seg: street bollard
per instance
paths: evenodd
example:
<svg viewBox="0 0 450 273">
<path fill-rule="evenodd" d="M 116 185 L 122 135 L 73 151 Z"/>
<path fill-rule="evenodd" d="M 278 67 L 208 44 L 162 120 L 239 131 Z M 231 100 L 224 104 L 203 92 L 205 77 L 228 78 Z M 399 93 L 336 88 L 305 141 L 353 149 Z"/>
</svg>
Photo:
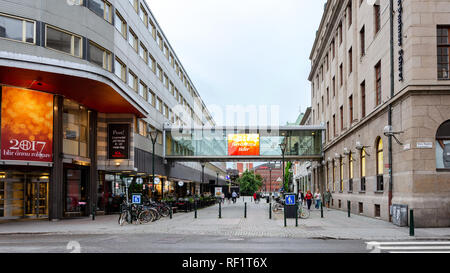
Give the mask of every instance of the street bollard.
<svg viewBox="0 0 450 273">
<path fill-rule="evenodd" d="M 172 219 L 173 213 L 172 207 L 170 207 L 170 219 Z"/>
<path fill-rule="evenodd" d="M 296 227 L 298 227 L 298 204 L 295 205 L 296 213 L 295 217 L 296 221 Z"/>
<path fill-rule="evenodd" d="M 410 236 L 414 236 L 415 235 L 414 230 L 414 218 L 413 209 L 410 209 Z"/>
<path fill-rule="evenodd" d="M 219 219 L 223 218 L 221 216 L 221 203 L 219 203 Z"/>
<path fill-rule="evenodd" d="M 269 203 L 269 219 L 272 219 L 272 203 Z"/>
<path fill-rule="evenodd" d="M 287 225 L 286 214 L 286 205 L 284 205 L 284 227 L 288 226 Z"/>
<path fill-rule="evenodd" d="M 349 201 L 347 201 L 348 215 L 349 218 L 350 216 L 351 206 L 351 202 Z"/>
<path fill-rule="evenodd" d="M 197 219 L 197 202 L 196 200 L 194 205 L 195 215 L 195 219 Z"/>
<path fill-rule="evenodd" d="M 247 203 L 245 203 L 244 217 L 245 218 L 247 218 Z"/>
<path fill-rule="evenodd" d="M 324 218 L 323 211 L 323 206 L 322 201 L 320 205 L 321 213 L 321 218 Z"/>
<path fill-rule="evenodd" d="M 92 219 L 94 222 L 95 218 L 95 207 L 93 207 L 92 212 Z"/>
</svg>

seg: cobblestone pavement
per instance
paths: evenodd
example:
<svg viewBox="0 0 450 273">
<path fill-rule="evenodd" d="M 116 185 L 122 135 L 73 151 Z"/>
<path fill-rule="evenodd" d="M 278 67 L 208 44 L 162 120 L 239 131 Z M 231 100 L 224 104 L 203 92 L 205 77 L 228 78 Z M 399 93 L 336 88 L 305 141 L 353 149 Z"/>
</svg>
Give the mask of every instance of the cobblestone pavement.
<svg viewBox="0 0 450 273">
<path fill-rule="evenodd" d="M 9 222 L 0 224 L 0 234 L 45 234 L 49 233 L 66 234 L 110 234 L 133 233 L 146 233 L 191 235 L 215 235 L 228 236 L 232 238 L 267 238 L 271 237 L 286 238 L 302 238 L 372 240 L 400 240 L 425 239 L 450 240 L 450 228 L 415 229 L 415 237 L 409 237 L 409 227 L 398 227 L 390 223 L 380 220 L 352 214 L 349 219 L 347 213 L 343 211 L 324 209 L 324 218 L 321 218 L 320 210 L 312 209 L 309 219 L 298 219 L 298 227 L 295 226 L 295 219 L 288 219 L 285 228 L 283 214 L 272 214 L 272 219 L 269 219 L 269 204 L 262 201 L 258 204 L 253 203 L 247 197 L 247 218 L 244 218 L 244 202 L 242 198 L 235 204 L 226 202 L 222 206 L 221 220 L 219 217 L 219 205 L 198 210 L 198 218 L 194 219 L 194 212 L 184 213 L 174 213 L 173 219 L 165 218 L 152 223 L 140 225 L 135 224 L 119 226 L 117 220 L 119 215 L 97 216 L 94 222 L 91 218 L 71 219 L 54 222 L 43 220 L 29 220 Z"/>
</svg>

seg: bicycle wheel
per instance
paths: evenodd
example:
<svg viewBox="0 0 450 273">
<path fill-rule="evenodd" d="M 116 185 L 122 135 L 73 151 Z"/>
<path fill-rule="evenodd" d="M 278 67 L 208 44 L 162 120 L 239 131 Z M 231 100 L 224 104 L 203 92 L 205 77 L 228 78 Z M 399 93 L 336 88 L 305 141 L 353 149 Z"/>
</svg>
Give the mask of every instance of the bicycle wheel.
<svg viewBox="0 0 450 273">
<path fill-rule="evenodd" d="M 153 218 L 152 221 L 153 222 L 160 219 L 160 215 L 158 211 L 154 208 L 149 208 L 150 213 L 154 216 L 151 217 Z"/>
<path fill-rule="evenodd" d="M 153 219 L 153 214 L 148 210 L 144 210 L 139 214 L 138 218 L 141 223 L 148 223 L 152 221 Z"/>
<path fill-rule="evenodd" d="M 160 212 L 162 217 L 166 217 L 170 215 L 170 208 L 166 206 L 164 206 L 160 208 Z"/>
</svg>

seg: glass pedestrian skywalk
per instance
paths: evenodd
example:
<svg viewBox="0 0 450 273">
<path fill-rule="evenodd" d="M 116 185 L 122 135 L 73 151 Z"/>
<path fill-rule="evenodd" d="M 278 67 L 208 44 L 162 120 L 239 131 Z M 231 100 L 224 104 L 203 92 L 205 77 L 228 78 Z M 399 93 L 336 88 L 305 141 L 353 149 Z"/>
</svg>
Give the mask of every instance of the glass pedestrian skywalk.
<svg viewBox="0 0 450 273">
<path fill-rule="evenodd" d="M 284 157 L 287 159 L 294 160 L 316 160 L 322 158 L 322 145 L 324 128 L 319 126 L 284 126 L 286 127 L 270 128 L 236 127 L 190 128 L 169 127 L 164 129 L 164 158 L 169 159 L 183 161 L 228 161 L 253 160 L 257 161 L 278 160 L 282 158 L 281 143 L 285 142 L 286 146 Z"/>
</svg>

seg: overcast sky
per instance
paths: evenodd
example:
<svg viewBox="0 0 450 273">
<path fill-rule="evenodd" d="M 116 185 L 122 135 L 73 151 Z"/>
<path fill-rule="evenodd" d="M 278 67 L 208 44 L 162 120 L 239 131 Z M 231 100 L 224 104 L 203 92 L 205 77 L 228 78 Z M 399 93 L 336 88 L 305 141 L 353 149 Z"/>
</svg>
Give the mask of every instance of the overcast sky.
<svg viewBox="0 0 450 273">
<path fill-rule="evenodd" d="M 296 121 L 300 107 L 303 112 L 310 106 L 310 84 L 307 79 L 310 71 L 310 63 L 309 56 L 321 18 L 326 0 L 147 0 L 151 10 L 207 107 L 218 104 L 225 110 L 226 105 L 280 105 L 280 124 Z"/>
</svg>

